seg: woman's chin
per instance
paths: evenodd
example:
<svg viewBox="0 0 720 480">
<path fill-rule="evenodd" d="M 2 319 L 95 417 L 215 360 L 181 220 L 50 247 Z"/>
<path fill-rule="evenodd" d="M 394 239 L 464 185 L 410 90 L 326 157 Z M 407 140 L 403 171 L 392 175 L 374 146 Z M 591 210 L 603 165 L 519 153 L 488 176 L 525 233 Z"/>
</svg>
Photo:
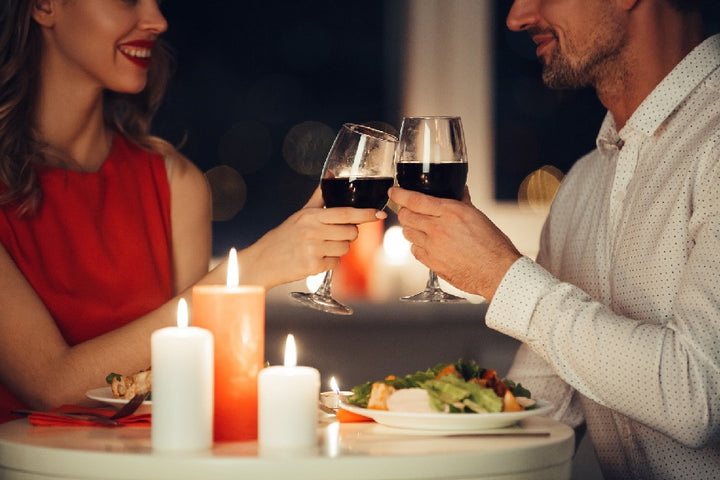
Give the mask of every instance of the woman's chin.
<svg viewBox="0 0 720 480">
<path fill-rule="evenodd" d="M 147 84 L 147 79 L 145 76 L 144 78 L 135 80 L 130 80 L 122 82 L 117 82 L 113 85 L 108 86 L 108 89 L 121 94 L 136 94 L 142 92 L 146 88 Z"/>
</svg>

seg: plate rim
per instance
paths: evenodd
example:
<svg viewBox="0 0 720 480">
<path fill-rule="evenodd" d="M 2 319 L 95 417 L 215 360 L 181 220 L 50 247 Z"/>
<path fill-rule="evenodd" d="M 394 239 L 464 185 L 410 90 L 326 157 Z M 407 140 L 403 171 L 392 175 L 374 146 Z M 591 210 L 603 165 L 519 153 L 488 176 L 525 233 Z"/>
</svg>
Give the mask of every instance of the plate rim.
<svg viewBox="0 0 720 480">
<path fill-rule="evenodd" d="M 509 426 L 525 418 L 544 414 L 550 411 L 554 406 L 548 401 L 543 399 L 535 399 L 538 406 L 534 409 L 516 412 L 478 413 L 450 413 L 438 412 L 428 413 L 406 412 L 394 412 L 387 410 L 377 410 L 364 408 L 344 402 L 341 403 L 341 407 L 351 412 L 368 417 L 380 424 L 401 428 L 409 428 L 427 430 L 437 430 L 439 426 L 443 429 L 453 429 L 457 423 L 463 423 L 463 430 L 473 429 L 477 430 L 499 428 L 495 425 L 487 427 L 480 425 L 467 426 L 467 420 L 476 420 L 491 422 L 502 422 L 505 426 Z M 423 426 L 419 424 L 412 427 L 406 426 L 398 427 L 397 422 L 385 423 L 388 419 L 392 420 L 409 421 L 415 420 L 419 421 L 426 420 L 432 421 L 447 420 L 441 425 Z"/>
<path fill-rule="evenodd" d="M 92 389 L 88 390 L 85 395 L 87 398 L 108 404 L 113 405 L 125 404 L 130 401 L 127 399 L 116 398 L 112 395 L 112 391 L 110 386 L 106 386 L 104 387 L 99 387 Z M 145 400 L 141 405 L 152 405 L 152 400 Z"/>
</svg>

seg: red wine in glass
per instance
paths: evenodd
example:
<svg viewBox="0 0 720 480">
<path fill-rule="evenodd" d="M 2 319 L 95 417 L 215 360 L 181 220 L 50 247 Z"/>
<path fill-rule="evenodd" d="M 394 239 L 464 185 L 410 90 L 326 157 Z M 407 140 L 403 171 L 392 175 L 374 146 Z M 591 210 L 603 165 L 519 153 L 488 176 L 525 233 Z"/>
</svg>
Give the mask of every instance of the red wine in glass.
<svg viewBox="0 0 720 480">
<path fill-rule="evenodd" d="M 396 172 L 398 184 L 402 188 L 419 192 L 436 197 L 461 200 L 466 182 L 468 169 L 468 164 L 463 162 L 441 163 L 419 163 L 404 162 L 396 164 Z"/>
<path fill-rule="evenodd" d="M 467 179 L 468 167 L 462 125 L 459 117 L 404 117 L 402 124 L 396 154 L 396 179 L 400 187 L 436 197 L 458 200 L 462 198 Z M 465 302 L 466 299 L 447 293 L 440 288 L 436 273 L 430 270 L 425 290 L 417 294 L 400 298 L 412 302 Z"/>
<path fill-rule="evenodd" d="M 394 181 L 393 177 L 369 177 L 357 178 L 341 177 L 339 178 L 326 178 L 321 180 L 321 188 L 324 201 L 327 207 L 337 207 L 348 206 L 358 208 L 372 208 L 380 210 L 387 204 L 388 200 L 387 190 L 393 185 Z"/>
<path fill-rule="evenodd" d="M 320 183 L 324 202 L 327 208 L 346 207 L 382 209 L 388 201 L 388 189 L 394 184 L 394 155 L 397 138 L 389 134 L 364 125 L 352 124 L 344 124 L 338 133 L 325 161 Z M 353 309 L 337 301 L 331 295 L 332 270 L 328 270 L 321 285 L 314 293 L 302 292 L 291 292 L 292 298 L 310 307 L 330 313 L 348 315 L 353 313 Z"/>
</svg>

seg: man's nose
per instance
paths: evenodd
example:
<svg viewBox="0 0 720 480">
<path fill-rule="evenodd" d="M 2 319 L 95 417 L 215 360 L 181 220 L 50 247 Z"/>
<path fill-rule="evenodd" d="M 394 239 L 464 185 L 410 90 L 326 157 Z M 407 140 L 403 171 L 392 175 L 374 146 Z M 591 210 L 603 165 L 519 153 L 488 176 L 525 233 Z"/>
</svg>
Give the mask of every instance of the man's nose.
<svg viewBox="0 0 720 480">
<path fill-rule="evenodd" d="M 535 25 L 539 22 L 539 0 L 514 0 L 514 1 L 506 19 L 506 24 L 509 29 L 513 31 L 523 31 Z"/>
</svg>

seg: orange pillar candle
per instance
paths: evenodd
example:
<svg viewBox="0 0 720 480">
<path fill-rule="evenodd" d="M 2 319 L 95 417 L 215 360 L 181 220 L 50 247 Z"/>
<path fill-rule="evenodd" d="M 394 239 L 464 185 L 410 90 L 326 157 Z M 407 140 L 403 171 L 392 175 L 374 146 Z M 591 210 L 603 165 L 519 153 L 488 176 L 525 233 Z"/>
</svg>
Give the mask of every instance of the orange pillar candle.
<svg viewBox="0 0 720 480">
<path fill-rule="evenodd" d="M 204 285 L 193 287 L 193 325 L 211 330 L 214 336 L 214 441 L 244 441 L 257 439 L 258 432 L 257 403 L 258 394 L 257 385 L 258 375 L 264 363 L 265 289 L 260 286 L 238 285 L 238 276 L 236 252 L 232 248 L 228 262 L 227 285 Z"/>
</svg>

